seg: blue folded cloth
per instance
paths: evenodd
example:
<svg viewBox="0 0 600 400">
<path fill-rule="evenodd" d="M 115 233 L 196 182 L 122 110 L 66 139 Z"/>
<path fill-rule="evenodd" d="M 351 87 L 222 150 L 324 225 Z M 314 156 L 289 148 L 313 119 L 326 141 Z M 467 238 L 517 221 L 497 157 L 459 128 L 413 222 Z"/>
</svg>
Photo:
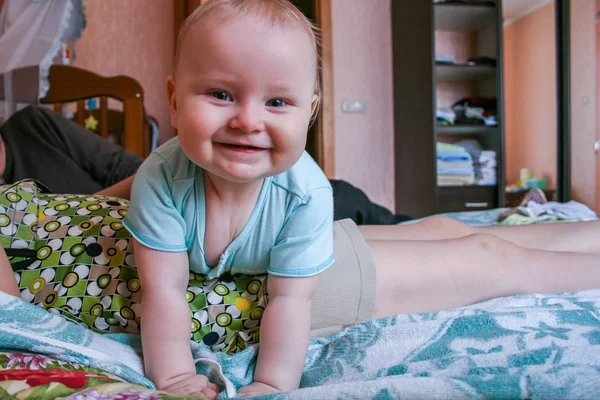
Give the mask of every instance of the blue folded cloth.
<svg viewBox="0 0 600 400">
<path fill-rule="evenodd" d="M 441 161 L 450 162 L 472 162 L 472 158 L 470 154 L 465 151 L 459 151 L 455 152 L 449 152 L 437 153 L 437 159 Z"/>
<path fill-rule="evenodd" d="M 455 167 L 441 166 L 437 166 L 437 173 L 439 174 L 454 175 L 474 175 L 475 171 L 473 167 Z"/>
</svg>

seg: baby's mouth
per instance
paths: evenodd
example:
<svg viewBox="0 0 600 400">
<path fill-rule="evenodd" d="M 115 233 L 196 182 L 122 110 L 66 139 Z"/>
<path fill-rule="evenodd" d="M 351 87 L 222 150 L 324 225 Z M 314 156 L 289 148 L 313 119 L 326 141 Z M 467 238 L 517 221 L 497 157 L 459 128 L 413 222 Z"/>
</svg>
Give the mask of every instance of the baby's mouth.
<svg viewBox="0 0 600 400">
<path fill-rule="evenodd" d="M 227 144 L 225 145 L 241 149 L 259 149 L 259 148 L 252 146 L 243 145 L 231 144 Z"/>
<path fill-rule="evenodd" d="M 219 143 L 223 146 L 228 149 L 240 151 L 259 151 L 266 150 L 265 148 L 248 145 L 229 143 Z"/>
</svg>

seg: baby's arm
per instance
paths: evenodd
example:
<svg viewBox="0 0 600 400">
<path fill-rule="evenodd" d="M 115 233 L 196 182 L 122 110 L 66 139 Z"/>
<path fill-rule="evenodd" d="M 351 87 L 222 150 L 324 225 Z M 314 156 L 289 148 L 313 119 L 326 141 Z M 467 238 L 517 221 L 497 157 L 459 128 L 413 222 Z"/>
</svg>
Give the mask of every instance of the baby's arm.
<svg viewBox="0 0 600 400">
<path fill-rule="evenodd" d="M 216 386 L 212 384 L 202 375 L 197 375 L 190 348 L 190 333 L 191 321 L 189 308 L 185 295 L 189 278 L 188 256 L 186 252 L 166 252 L 153 250 L 134 240 L 134 249 L 143 293 L 141 317 L 141 331 L 144 360 L 146 373 L 158 388 L 177 395 L 198 395 L 203 394 L 210 398 L 215 398 L 218 391 Z"/>
<path fill-rule="evenodd" d="M 268 279 L 269 302 L 262 319 L 260 334 L 260 344 L 254 384 L 240 391 L 240 395 L 247 396 L 246 390 L 252 390 L 251 386 L 265 384 L 280 391 L 286 391 L 293 390 L 298 388 L 305 363 L 308 347 L 311 319 L 311 308 L 312 298 L 317 287 L 318 276 L 298 278 L 287 278 L 270 275 Z"/>
</svg>

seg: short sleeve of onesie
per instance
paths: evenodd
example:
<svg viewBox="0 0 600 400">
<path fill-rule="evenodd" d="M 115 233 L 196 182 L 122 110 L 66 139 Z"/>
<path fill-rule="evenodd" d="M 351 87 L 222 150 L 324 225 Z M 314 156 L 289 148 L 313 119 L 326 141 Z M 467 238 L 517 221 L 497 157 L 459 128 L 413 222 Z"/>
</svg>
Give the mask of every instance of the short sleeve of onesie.
<svg viewBox="0 0 600 400">
<path fill-rule="evenodd" d="M 321 187 L 313 190 L 302 199 L 299 204 L 286 221 L 271 252 L 270 262 L 268 270 L 269 274 L 286 277 L 306 277 L 315 275 L 323 271 L 334 262 L 333 251 L 333 196 L 331 187 Z"/>
<path fill-rule="evenodd" d="M 175 252 L 186 251 L 186 225 L 181 213 L 177 208 L 172 197 L 173 177 L 169 163 L 156 153 L 152 153 L 144 162 L 137 172 L 132 188 L 130 208 L 123 222 L 134 238 L 145 246 L 157 250 Z"/>
</svg>

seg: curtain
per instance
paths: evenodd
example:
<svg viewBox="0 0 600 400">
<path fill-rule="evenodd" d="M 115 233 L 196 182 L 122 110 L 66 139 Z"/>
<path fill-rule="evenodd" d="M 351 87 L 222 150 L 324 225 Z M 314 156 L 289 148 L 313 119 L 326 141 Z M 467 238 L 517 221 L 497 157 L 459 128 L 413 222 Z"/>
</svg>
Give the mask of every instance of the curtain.
<svg viewBox="0 0 600 400">
<path fill-rule="evenodd" d="M 17 102 L 35 102 L 40 98 L 44 97 L 49 88 L 48 79 L 48 72 L 55 59 L 63 47 L 74 42 L 81 34 L 86 24 L 84 5 L 84 0 L 5 0 L 0 16 L 0 99 L 7 105 L 13 104 Z"/>
</svg>

